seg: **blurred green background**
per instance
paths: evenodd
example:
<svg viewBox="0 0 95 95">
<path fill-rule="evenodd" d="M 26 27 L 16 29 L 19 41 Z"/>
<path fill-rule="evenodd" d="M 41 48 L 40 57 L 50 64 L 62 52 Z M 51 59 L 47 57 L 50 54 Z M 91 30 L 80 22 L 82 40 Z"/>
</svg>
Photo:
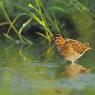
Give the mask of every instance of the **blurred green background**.
<svg viewBox="0 0 95 95">
<path fill-rule="evenodd" d="M 94 54 L 95 48 L 95 0 L 16 0 L 0 0 L 0 95 L 95 95 L 95 52 Z M 78 63 L 92 70 L 93 71 L 88 74 L 84 74 L 71 79 L 67 78 L 64 78 L 64 75 L 61 75 L 64 64 L 65 64 L 64 59 L 59 58 L 56 53 L 51 47 L 47 51 L 46 49 L 43 55 L 42 52 L 44 49 L 49 43 L 51 39 L 52 35 L 57 34 L 55 33 L 59 33 L 63 35 L 64 35 L 65 38 L 70 38 L 82 41 L 83 42 L 89 42 L 91 47 L 93 48 L 92 50 L 83 55 L 83 57 L 79 59 L 77 63 Z"/>
</svg>

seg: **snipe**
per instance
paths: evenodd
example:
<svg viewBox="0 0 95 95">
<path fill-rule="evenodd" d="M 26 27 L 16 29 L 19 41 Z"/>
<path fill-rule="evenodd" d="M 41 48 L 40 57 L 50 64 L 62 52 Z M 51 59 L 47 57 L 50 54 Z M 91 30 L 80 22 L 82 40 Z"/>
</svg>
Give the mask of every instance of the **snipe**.
<svg viewBox="0 0 95 95">
<path fill-rule="evenodd" d="M 64 39 L 62 35 L 58 34 L 57 34 L 53 36 L 52 43 L 54 43 L 56 47 L 58 54 L 62 57 L 67 61 L 72 61 L 70 62 L 75 63 L 75 61 L 81 57 L 85 52 L 91 49 L 89 46 L 89 45 L 88 41 L 87 43 L 83 43 L 77 40 L 71 39 Z"/>
</svg>

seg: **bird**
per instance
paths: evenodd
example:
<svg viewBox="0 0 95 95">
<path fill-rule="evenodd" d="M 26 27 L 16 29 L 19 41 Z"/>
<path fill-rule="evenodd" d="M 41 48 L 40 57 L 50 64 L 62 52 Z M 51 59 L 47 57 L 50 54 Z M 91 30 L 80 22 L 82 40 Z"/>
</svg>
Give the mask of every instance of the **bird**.
<svg viewBox="0 0 95 95">
<path fill-rule="evenodd" d="M 51 43 L 53 43 L 55 45 L 57 52 L 59 55 L 60 56 L 66 60 L 66 61 L 70 61 L 73 65 L 74 64 L 76 63 L 76 59 L 77 60 L 86 52 L 91 49 L 93 48 L 89 47 L 89 43 L 87 42 L 88 43 L 83 43 L 77 40 L 67 38 L 66 40 L 61 34 L 55 34 L 52 38 Z"/>
</svg>

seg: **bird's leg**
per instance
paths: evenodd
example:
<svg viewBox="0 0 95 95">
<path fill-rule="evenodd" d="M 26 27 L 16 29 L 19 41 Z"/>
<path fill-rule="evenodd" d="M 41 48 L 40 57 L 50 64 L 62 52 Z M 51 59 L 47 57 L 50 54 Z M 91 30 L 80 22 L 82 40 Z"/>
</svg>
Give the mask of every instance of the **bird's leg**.
<svg viewBox="0 0 95 95">
<path fill-rule="evenodd" d="M 73 66 L 74 64 L 75 66 L 75 61 L 71 61 Z"/>
</svg>

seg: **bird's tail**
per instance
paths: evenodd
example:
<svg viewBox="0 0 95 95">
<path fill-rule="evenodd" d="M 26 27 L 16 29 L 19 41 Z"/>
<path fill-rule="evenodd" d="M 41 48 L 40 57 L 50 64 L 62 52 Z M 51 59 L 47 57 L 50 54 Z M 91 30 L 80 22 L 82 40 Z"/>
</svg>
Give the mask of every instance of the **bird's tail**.
<svg viewBox="0 0 95 95">
<path fill-rule="evenodd" d="M 86 48 L 86 51 L 93 49 L 90 47 L 88 42 L 84 44 Z"/>
</svg>

